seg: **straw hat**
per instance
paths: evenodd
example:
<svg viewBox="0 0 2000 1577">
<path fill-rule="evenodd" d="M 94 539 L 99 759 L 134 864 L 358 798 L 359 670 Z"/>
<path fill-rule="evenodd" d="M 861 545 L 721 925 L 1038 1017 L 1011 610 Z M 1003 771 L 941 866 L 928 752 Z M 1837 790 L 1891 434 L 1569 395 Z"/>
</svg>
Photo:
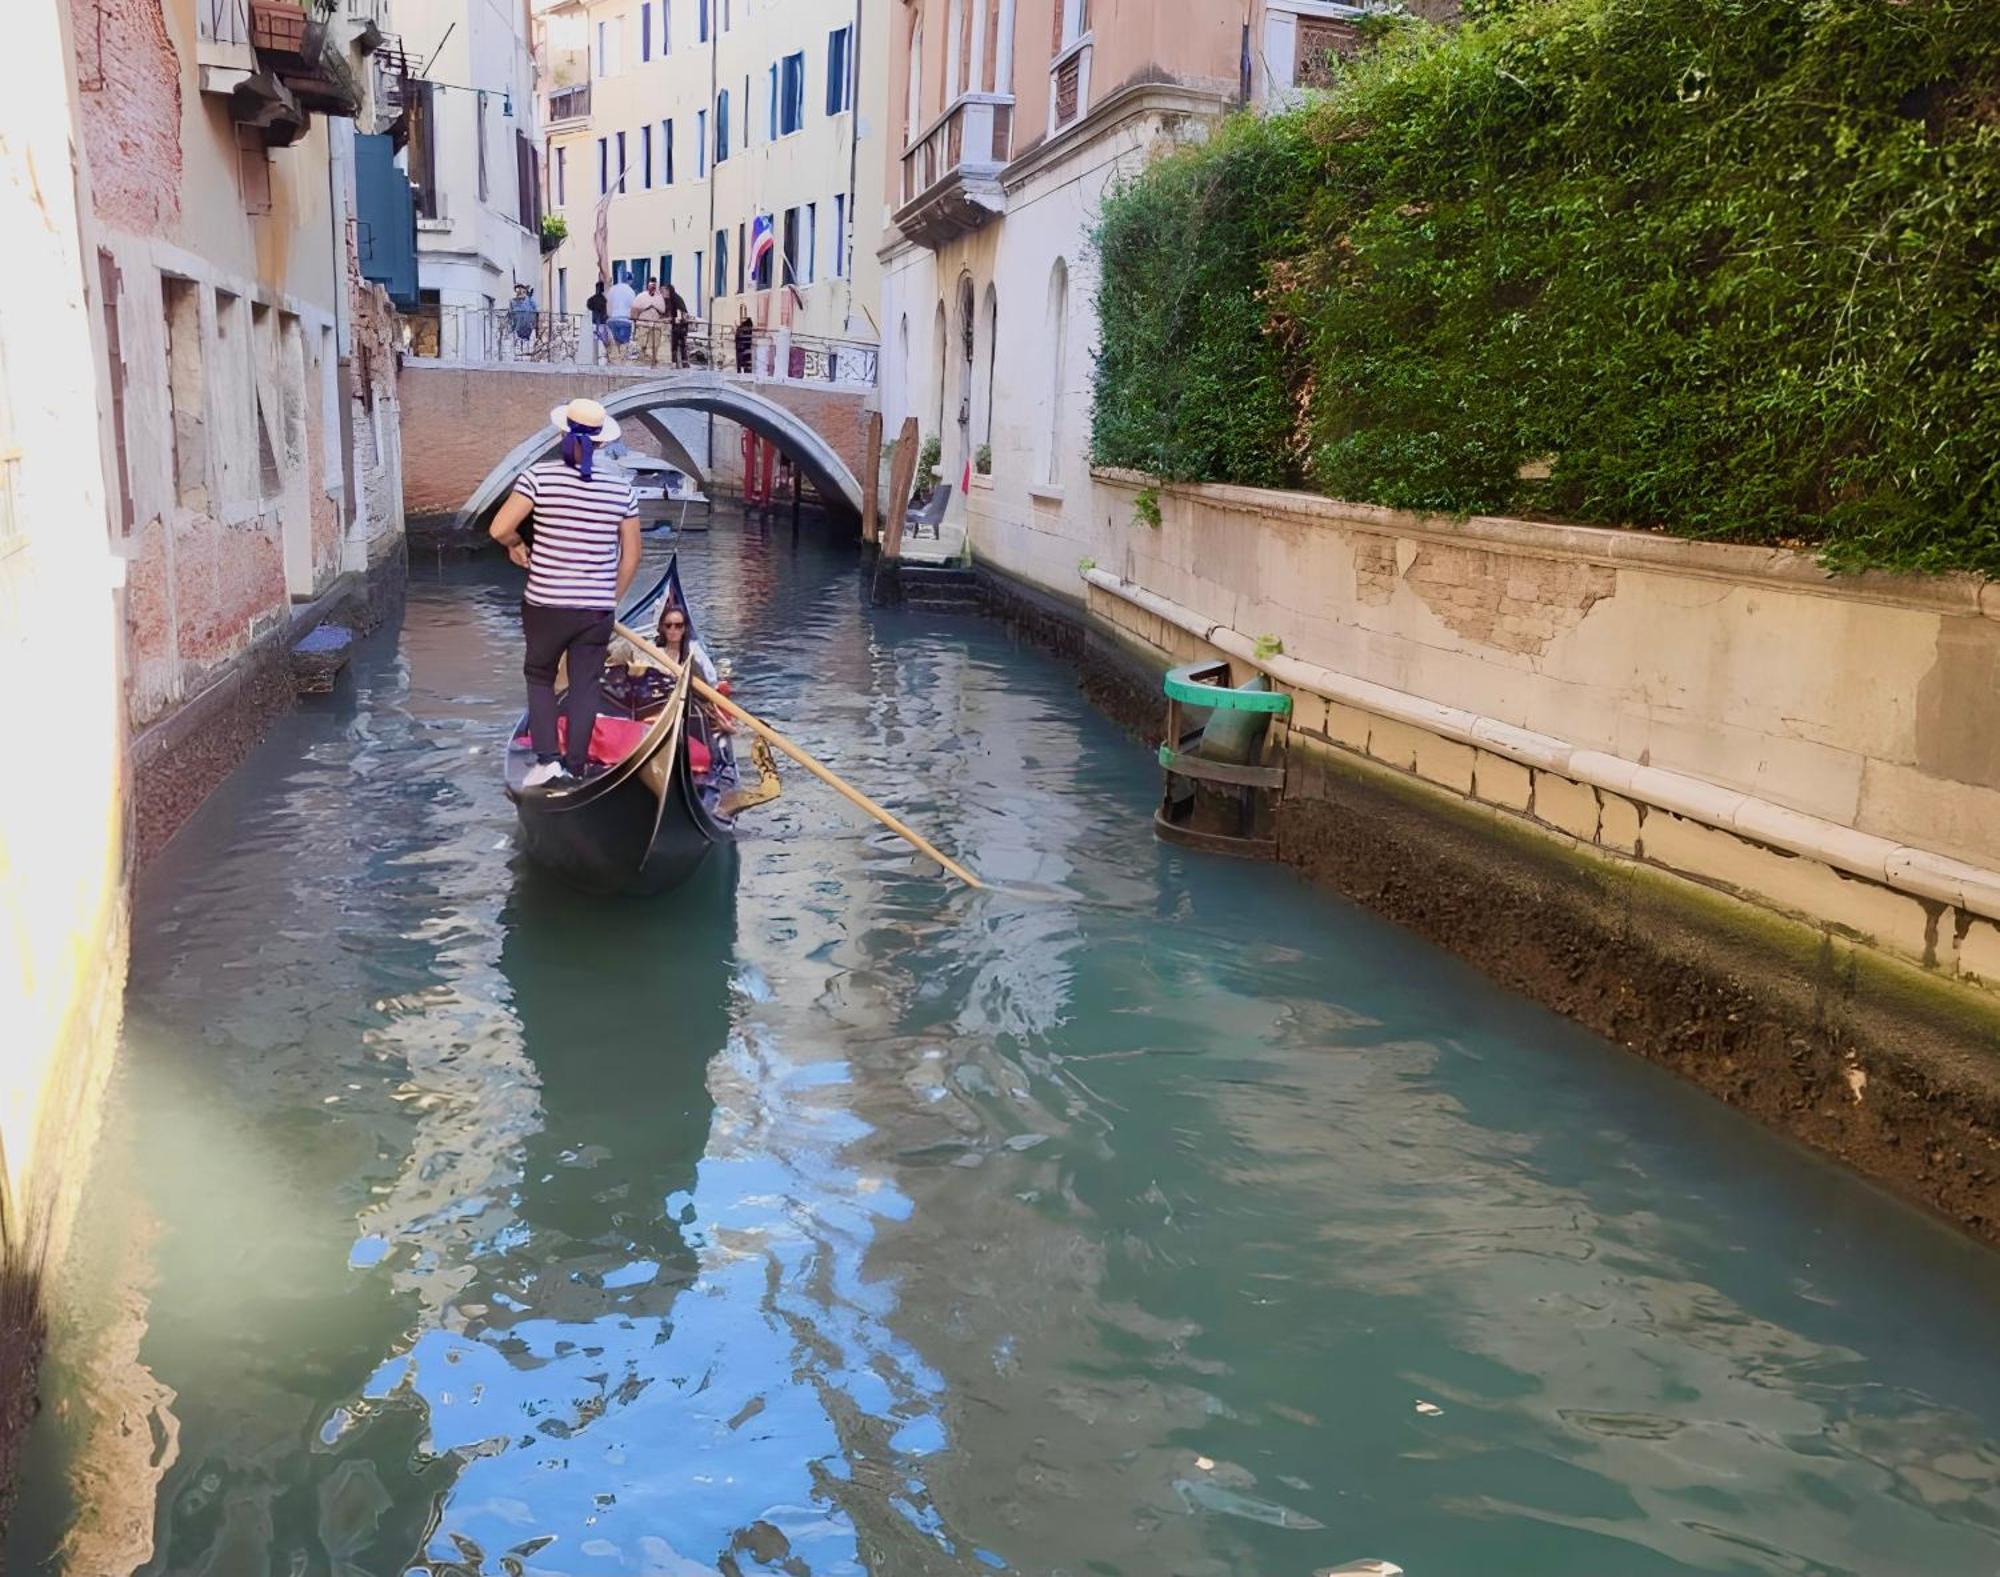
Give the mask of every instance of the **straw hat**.
<svg viewBox="0 0 2000 1577">
<path fill-rule="evenodd" d="M 550 410 L 551 425 L 560 433 L 567 433 L 572 423 L 587 429 L 594 429 L 591 434 L 593 443 L 599 447 L 615 442 L 619 436 L 619 424 L 608 416 L 604 408 L 599 402 L 585 398 L 577 398 Z"/>
</svg>

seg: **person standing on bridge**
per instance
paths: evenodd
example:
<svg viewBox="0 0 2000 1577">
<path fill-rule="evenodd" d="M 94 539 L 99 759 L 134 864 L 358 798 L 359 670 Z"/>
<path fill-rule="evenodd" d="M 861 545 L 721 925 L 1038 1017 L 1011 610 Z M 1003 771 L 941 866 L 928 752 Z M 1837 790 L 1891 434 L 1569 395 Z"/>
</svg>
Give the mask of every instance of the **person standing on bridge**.
<svg viewBox="0 0 2000 1577">
<path fill-rule="evenodd" d="M 671 361 L 676 368 L 686 368 L 689 364 L 688 343 L 691 314 L 686 301 L 669 279 L 666 286 L 666 303 L 670 332 Z"/>
<path fill-rule="evenodd" d="M 606 294 L 609 333 L 613 342 L 615 359 L 624 360 L 629 358 L 629 348 L 633 335 L 633 310 L 636 294 L 628 279 L 621 276 L 613 282 Z"/>
<path fill-rule="evenodd" d="M 658 280 L 649 277 L 633 304 L 633 318 L 638 349 L 648 363 L 657 366 L 660 358 L 661 342 L 668 315 L 668 300 L 660 292 Z"/>
<path fill-rule="evenodd" d="M 551 411 L 551 422 L 562 436 L 558 457 L 533 464 L 520 476 L 489 530 L 529 576 L 522 604 L 530 738 L 537 761 L 522 780 L 524 789 L 560 789 L 585 776 L 597 714 L 600 683 L 618 606 L 636 571 L 641 550 L 635 489 L 623 472 L 596 470 L 597 449 L 617 440 L 620 428 L 597 401 L 579 398 Z M 558 665 L 567 656 L 566 736 L 559 736 L 555 687 Z M 532 550 L 519 532 L 532 519 Z"/>
<path fill-rule="evenodd" d="M 610 334 L 608 324 L 608 307 L 603 280 L 597 280 L 594 293 L 585 301 L 590 318 L 594 345 L 608 358 L 610 342 Z"/>
</svg>

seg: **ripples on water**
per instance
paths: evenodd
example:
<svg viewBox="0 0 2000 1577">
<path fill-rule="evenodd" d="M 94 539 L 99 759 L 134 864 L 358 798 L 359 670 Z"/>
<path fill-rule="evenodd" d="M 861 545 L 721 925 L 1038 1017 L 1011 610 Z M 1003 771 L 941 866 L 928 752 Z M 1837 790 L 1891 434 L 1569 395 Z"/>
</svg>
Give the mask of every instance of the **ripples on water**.
<svg viewBox="0 0 2000 1577">
<path fill-rule="evenodd" d="M 519 703 L 511 580 L 494 564 L 418 573 L 403 628 L 366 644 L 349 690 L 290 719 L 151 871 L 139 898 L 127 1049 L 109 1105 L 77 1288 L 10 1546 L 18 1568 L 191 1573 L 1311 1573 L 1368 1555 L 1442 1575 L 2000 1571 L 2000 1388 L 1990 1350 L 2000 1282 L 1991 1257 L 1358 911 L 1267 869 L 1185 856 L 1151 840 L 1152 767 L 1078 700 L 1070 676 L 981 622 L 863 613 L 848 557 L 726 529 L 683 555 L 712 646 L 735 657 L 743 696 L 1002 885 L 984 896 L 956 891 L 794 773 L 740 856 L 664 902 L 588 903 L 517 862 L 492 750 Z"/>
</svg>

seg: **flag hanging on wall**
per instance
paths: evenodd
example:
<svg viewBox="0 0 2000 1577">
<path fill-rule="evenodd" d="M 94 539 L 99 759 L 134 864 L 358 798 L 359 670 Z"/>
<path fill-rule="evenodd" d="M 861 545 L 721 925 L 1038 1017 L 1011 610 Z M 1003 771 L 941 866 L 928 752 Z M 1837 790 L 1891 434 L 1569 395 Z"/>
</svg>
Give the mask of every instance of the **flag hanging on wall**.
<svg viewBox="0 0 2000 1577">
<path fill-rule="evenodd" d="M 775 232 L 772 215 L 756 215 L 752 224 L 749 266 L 753 275 L 759 275 L 775 246 Z"/>
</svg>

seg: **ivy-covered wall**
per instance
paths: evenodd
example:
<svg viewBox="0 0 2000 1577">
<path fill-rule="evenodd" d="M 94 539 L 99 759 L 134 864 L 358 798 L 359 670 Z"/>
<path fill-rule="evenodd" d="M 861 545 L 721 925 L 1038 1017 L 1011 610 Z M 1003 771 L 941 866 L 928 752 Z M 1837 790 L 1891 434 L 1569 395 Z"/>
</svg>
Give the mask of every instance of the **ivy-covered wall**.
<svg viewBox="0 0 2000 1577">
<path fill-rule="evenodd" d="M 1336 496 L 1450 513 L 1506 512 L 1742 541 L 1817 545 L 1834 566 L 2000 571 L 2000 0 L 1487 0 L 1458 28 L 1392 23 L 1325 95 L 1269 120 L 1241 116 L 1206 143 L 1171 154 L 1108 198 L 1099 228 L 1101 344 L 1092 432 L 1095 459 L 1169 478 L 1305 487 Z"/>
</svg>

